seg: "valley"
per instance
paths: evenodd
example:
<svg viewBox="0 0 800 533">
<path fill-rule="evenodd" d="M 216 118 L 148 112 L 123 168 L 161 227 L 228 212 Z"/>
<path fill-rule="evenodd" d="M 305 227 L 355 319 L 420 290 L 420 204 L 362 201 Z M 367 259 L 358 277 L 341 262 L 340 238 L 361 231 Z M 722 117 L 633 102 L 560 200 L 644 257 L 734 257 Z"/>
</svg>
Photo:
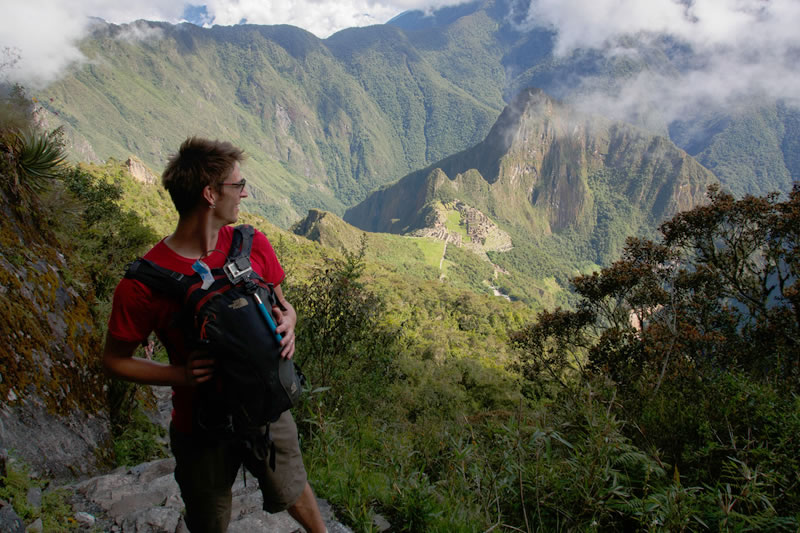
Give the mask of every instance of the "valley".
<svg viewBox="0 0 800 533">
<path fill-rule="evenodd" d="M 704 61 L 680 35 L 636 33 L 593 47 L 566 49 L 555 29 L 531 19 L 528 0 L 481 0 L 426 12 L 408 11 L 383 24 L 342 30 L 323 39 L 295 26 L 247 24 L 205 27 L 141 20 L 119 25 L 96 19 L 79 45 L 85 57 L 43 88 L 5 87 L 0 107 L 0 347 L 0 530 L 11 511 L 32 530 L 74 530 L 90 509 L 103 525 L 124 531 L 183 531 L 182 503 L 171 474 L 166 393 L 106 376 L 99 359 L 116 285 L 129 263 L 174 229 L 178 216 L 158 177 L 168 158 L 188 135 L 229 140 L 248 154 L 240 169 L 248 184 L 237 223 L 251 224 L 267 236 L 286 274 L 280 288 L 298 312 L 296 360 L 309 380 L 295 413 L 308 475 L 316 493 L 331 502 L 328 526 L 372 533 L 389 523 L 392 531 L 572 531 L 797 530 L 800 411 L 798 256 L 800 215 L 800 111 L 795 101 L 764 92 L 743 93 L 735 102 L 704 100 L 701 110 L 662 99 L 658 84 L 681 86 Z M 237 528 L 267 523 L 253 487 L 236 483 Z M 168 364 L 168 350 L 153 340 L 135 355 Z M 632 107 L 631 90 L 644 86 L 653 93 Z M 295 530 L 283 515 L 276 529 Z"/>
<path fill-rule="evenodd" d="M 171 151 L 188 135 L 222 136 L 243 147 L 250 156 L 246 167 L 252 195 L 245 208 L 289 229 L 315 210 L 327 211 L 366 231 L 438 238 L 489 259 L 495 268 L 471 287 L 484 292 L 489 281 L 510 297 L 541 304 L 543 292 L 565 292 L 571 276 L 612 262 L 628 235 L 653 235 L 660 221 L 703 200 L 706 186 L 718 181 L 735 192 L 788 191 L 798 170 L 792 147 L 800 135 L 797 110 L 780 102 L 753 102 L 725 115 L 711 114 L 665 123 L 644 115 L 632 124 L 584 112 L 580 76 L 605 77 L 610 87 L 624 83 L 632 69 L 666 76 L 679 57 L 658 42 L 631 42 L 628 60 L 580 52 L 565 57 L 555 55 L 552 35 L 540 29 L 520 29 L 508 16 L 513 6 L 504 0 L 491 0 L 442 10 L 432 19 L 418 19 L 411 12 L 385 25 L 346 29 L 324 40 L 293 27 L 243 26 L 203 28 L 142 21 L 122 26 L 98 22 L 81 46 L 89 61 L 37 94 L 40 120 L 49 127 L 63 126 L 74 159 L 98 162 L 135 156 L 157 174 Z M 448 228 L 449 204 L 464 204 L 495 227 L 479 246 L 464 234 L 475 222 Z M 753 155 L 742 134 L 745 123 L 770 148 Z M 438 255 L 439 273 L 466 257 L 450 246 Z M 459 265 L 474 277 L 476 267 Z"/>
</svg>

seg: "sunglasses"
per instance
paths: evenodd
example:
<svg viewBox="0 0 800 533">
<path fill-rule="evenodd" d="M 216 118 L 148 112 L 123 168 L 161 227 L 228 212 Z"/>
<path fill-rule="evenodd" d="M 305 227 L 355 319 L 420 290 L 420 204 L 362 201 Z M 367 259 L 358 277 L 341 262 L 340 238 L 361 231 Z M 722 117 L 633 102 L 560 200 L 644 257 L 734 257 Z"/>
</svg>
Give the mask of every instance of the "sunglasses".
<svg viewBox="0 0 800 533">
<path fill-rule="evenodd" d="M 241 181 L 233 183 L 221 183 L 220 185 L 230 186 L 232 187 L 236 187 L 241 191 L 243 190 L 246 184 L 246 179 L 242 179 Z"/>
</svg>

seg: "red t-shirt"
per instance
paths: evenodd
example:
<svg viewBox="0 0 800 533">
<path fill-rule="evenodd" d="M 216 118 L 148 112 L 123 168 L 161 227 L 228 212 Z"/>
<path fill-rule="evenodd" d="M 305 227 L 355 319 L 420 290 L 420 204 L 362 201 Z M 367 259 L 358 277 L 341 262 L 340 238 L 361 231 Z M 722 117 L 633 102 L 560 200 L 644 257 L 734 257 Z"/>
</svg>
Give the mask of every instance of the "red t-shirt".
<svg viewBox="0 0 800 533">
<path fill-rule="evenodd" d="M 171 364 L 185 365 L 188 355 L 184 342 L 184 332 L 174 326 L 173 321 L 182 304 L 179 300 L 154 292 L 141 282 L 123 278 L 115 289 L 108 329 L 108 333 L 116 339 L 128 342 L 144 342 L 153 331 L 167 350 Z M 277 286 L 283 281 L 285 274 L 268 239 L 256 229 L 252 247 L 250 259 L 253 268 L 264 280 Z M 194 274 L 192 267 L 196 260 L 180 256 L 167 246 L 162 239 L 143 257 L 161 266 L 186 275 Z M 185 433 L 191 433 L 192 401 L 195 387 L 173 387 L 173 406 L 172 419 L 177 429 Z M 222 267 L 232 241 L 233 226 L 225 226 L 220 230 L 215 250 L 202 260 L 212 269 Z"/>
</svg>

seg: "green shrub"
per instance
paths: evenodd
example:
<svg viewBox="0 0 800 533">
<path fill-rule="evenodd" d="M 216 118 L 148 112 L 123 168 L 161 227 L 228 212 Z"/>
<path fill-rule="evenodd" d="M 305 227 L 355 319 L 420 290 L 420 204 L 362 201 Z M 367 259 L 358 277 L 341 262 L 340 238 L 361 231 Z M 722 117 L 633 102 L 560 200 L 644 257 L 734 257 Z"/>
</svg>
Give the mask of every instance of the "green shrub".
<svg viewBox="0 0 800 533">
<path fill-rule="evenodd" d="M 38 194 L 46 189 L 50 181 L 61 176 L 64 169 L 64 163 L 66 155 L 63 149 L 62 130 L 58 129 L 48 133 L 42 133 L 35 130 L 28 130 L 18 134 L 18 144 L 16 157 L 19 176 L 23 185 L 27 187 L 34 193 Z"/>
<path fill-rule="evenodd" d="M 628 528 L 630 519 L 649 529 L 793 530 L 800 512 L 799 468 L 798 353 L 797 243 L 800 187 L 796 187 L 784 202 L 776 195 L 738 200 L 714 187 L 709 189 L 710 203 L 679 214 L 661 226 L 662 242 L 629 238 L 621 259 L 599 272 L 572 280 L 580 299 L 577 309 L 550 311 L 512 337 L 521 351 L 519 365 L 533 397 L 554 398 L 577 413 L 591 412 L 589 399 L 571 401 L 574 395 L 601 376 L 614 382 L 603 394 L 613 396 L 607 412 L 625 421 L 603 439 L 585 447 L 573 458 L 562 448 L 563 459 L 548 468 L 584 492 L 583 501 L 568 487 L 553 486 L 549 492 L 560 496 L 548 528 L 586 527 L 586 512 L 592 512 L 591 523 L 600 528 Z M 618 473 L 613 451 L 603 449 L 608 442 L 617 442 L 616 449 L 630 449 L 623 457 L 656 462 L 662 470 L 674 473 L 672 483 Z M 594 430 L 575 435 L 574 429 L 586 426 L 579 420 L 572 420 L 569 433 L 559 430 L 572 451 Z M 612 475 L 596 485 L 588 484 L 580 472 L 587 472 L 586 459 Z M 547 486 L 547 475 L 531 486 Z M 619 482 L 619 490 L 602 495 Z M 570 421 L 569 412 L 555 416 Z"/>
<path fill-rule="evenodd" d="M 0 168 L 0 186 L 15 199 L 17 209 L 23 211 L 33 206 L 38 206 L 38 196 L 53 185 L 55 179 L 60 178 L 65 169 L 66 154 L 64 150 L 63 129 L 58 128 L 50 132 L 42 132 L 34 123 L 31 105 L 22 87 L 16 86 L 10 93 L 0 96 L 0 151 L 7 154 L 2 159 L 2 168 Z M 4 93 L 7 88 L 0 86 L 0 93 Z"/>
<path fill-rule="evenodd" d="M 344 259 L 327 259 L 325 265 L 314 272 L 308 282 L 291 286 L 286 289 L 287 296 L 298 313 L 297 335 L 297 360 L 313 386 L 327 388 L 328 392 L 317 400 L 333 405 L 345 402 L 349 408 L 358 408 L 360 402 L 351 400 L 377 393 L 394 375 L 392 355 L 395 350 L 393 331 L 382 322 L 385 305 L 379 296 L 366 288 L 360 279 L 364 271 L 365 240 L 357 253 L 344 252 Z"/>
<path fill-rule="evenodd" d="M 130 466 L 168 456 L 168 451 L 165 444 L 166 430 L 162 427 L 150 421 L 144 412 L 145 406 L 149 404 L 153 406 L 153 397 L 149 388 L 135 383 L 117 379 L 113 379 L 109 382 L 108 395 L 108 403 L 116 465 Z"/>
<path fill-rule="evenodd" d="M 397 524 L 396 529 L 400 531 L 416 532 L 421 531 L 431 531 L 434 520 L 441 512 L 437 503 L 435 490 L 423 472 L 417 472 L 412 475 L 398 480 L 392 485 L 394 492 L 388 508 L 390 521 Z"/>
<path fill-rule="evenodd" d="M 140 408 L 133 412 L 132 420 L 127 424 L 118 428 L 118 430 L 114 435 L 114 449 L 117 466 L 131 466 L 157 459 L 168 457 L 169 453 L 166 443 L 166 430 L 162 427 L 151 422 Z"/>
<path fill-rule="evenodd" d="M 121 186 L 80 168 L 73 168 L 64 174 L 64 181 L 69 192 L 79 199 L 83 206 L 80 231 L 74 236 L 83 268 L 89 275 L 97 297 L 101 300 L 108 299 L 123 273 L 125 265 L 137 257 L 150 245 L 156 242 L 157 237 L 151 228 L 134 212 L 123 210 L 119 204 L 122 192 Z"/>
<path fill-rule="evenodd" d="M 73 511 L 69 501 L 69 490 L 61 488 L 49 488 L 47 480 L 32 477 L 27 466 L 14 462 L 8 462 L 5 476 L 0 477 L 0 498 L 11 503 L 15 511 L 24 522 L 28 524 L 40 518 L 42 519 L 43 531 L 57 533 L 78 530 L 78 524 L 72 516 Z M 27 499 L 28 492 L 35 487 L 43 490 L 41 507 L 37 507 L 30 504 Z"/>
</svg>

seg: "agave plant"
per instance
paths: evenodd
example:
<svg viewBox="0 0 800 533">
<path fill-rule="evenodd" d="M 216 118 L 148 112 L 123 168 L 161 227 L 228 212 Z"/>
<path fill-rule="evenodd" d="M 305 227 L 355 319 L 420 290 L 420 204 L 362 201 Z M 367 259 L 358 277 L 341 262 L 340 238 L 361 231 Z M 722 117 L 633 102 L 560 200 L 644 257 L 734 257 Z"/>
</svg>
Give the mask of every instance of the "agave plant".
<svg viewBox="0 0 800 533">
<path fill-rule="evenodd" d="M 60 176 L 62 166 L 66 158 L 57 130 L 49 134 L 30 130 L 17 134 L 17 166 L 20 182 L 34 192 L 41 192 L 46 189 L 48 180 L 56 178 Z"/>
</svg>

